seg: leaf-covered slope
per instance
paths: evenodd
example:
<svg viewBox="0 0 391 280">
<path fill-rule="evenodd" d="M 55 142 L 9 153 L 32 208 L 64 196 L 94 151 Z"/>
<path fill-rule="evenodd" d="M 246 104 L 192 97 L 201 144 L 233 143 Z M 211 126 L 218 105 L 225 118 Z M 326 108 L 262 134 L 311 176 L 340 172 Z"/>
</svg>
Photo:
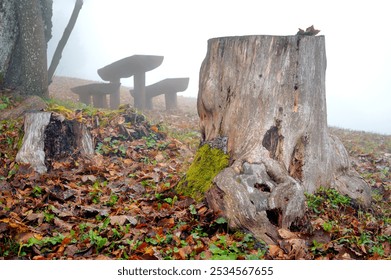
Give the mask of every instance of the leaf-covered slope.
<svg viewBox="0 0 391 280">
<path fill-rule="evenodd" d="M 374 135 L 333 129 L 334 133 L 342 135 L 341 139 L 350 151 L 353 165 L 372 187 L 374 200 L 371 209 L 361 209 L 353 202 L 332 190 L 324 190 L 308 196 L 306 217 L 291 229 L 278 231 L 281 237 L 279 244 L 268 246 L 245 232 L 228 230 L 225 218 L 216 216 L 203 202 L 197 203 L 192 199 L 175 192 L 174 188 L 182 177 L 192 161 L 199 139 L 196 114 L 186 112 L 150 112 L 147 117 L 138 114 L 126 105 L 120 111 L 101 111 L 78 105 L 65 109 L 52 101 L 48 109 L 63 112 L 67 117 L 84 123 L 90 128 L 95 140 L 95 155 L 91 157 L 71 158 L 61 162 L 54 162 L 50 174 L 39 175 L 31 171 L 28 166 L 18 165 L 14 160 L 23 135 L 23 119 L 0 122 L 0 258 L 7 259 L 260 259 L 381 259 L 390 258 L 390 248 L 391 140 L 389 136 Z M 2 104 L 15 107 L 19 102 L 3 99 Z"/>
</svg>

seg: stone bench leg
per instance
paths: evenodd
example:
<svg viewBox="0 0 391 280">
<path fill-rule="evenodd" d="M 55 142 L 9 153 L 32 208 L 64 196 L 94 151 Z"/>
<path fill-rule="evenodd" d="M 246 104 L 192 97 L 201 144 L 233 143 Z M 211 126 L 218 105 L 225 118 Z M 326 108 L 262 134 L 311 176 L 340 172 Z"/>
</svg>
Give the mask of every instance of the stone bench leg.
<svg viewBox="0 0 391 280">
<path fill-rule="evenodd" d="M 111 83 L 118 84 L 118 88 L 113 92 L 111 93 L 110 98 L 110 108 L 113 109 L 118 109 L 120 105 L 120 85 L 121 85 L 119 80 L 115 80 L 117 81 L 111 81 Z"/>
<path fill-rule="evenodd" d="M 79 102 L 86 104 L 86 105 L 90 105 L 91 103 L 91 96 L 90 94 L 86 95 L 88 94 L 79 94 Z"/>
<path fill-rule="evenodd" d="M 103 108 L 108 108 L 107 102 L 106 95 L 102 94 L 104 95 L 98 94 L 100 95 L 93 95 L 93 101 L 94 107 Z"/>
<path fill-rule="evenodd" d="M 148 110 L 152 110 L 153 108 L 153 106 L 152 97 L 146 96 L 145 104 L 145 108 Z"/>
<path fill-rule="evenodd" d="M 166 110 L 178 109 L 177 108 L 177 94 L 176 92 L 174 93 L 166 93 L 165 96 L 165 100 Z"/>
<path fill-rule="evenodd" d="M 143 110 L 145 107 L 146 100 L 145 77 L 145 72 L 140 72 L 142 73 L 136 73 L 134 76 L 134 106 L 135 108 Z"/>
</svg>

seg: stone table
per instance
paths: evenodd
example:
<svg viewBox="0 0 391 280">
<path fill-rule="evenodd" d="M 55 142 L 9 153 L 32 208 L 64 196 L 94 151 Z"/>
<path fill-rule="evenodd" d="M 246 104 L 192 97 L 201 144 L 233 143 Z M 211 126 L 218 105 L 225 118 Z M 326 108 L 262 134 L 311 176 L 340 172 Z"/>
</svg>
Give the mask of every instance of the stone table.
<svg viewBox="0 0 391 280">
<path fill-rule="evenodd" d="M 108 81 L 111 83 L 120 83 L 120 78 L 128 78 L 134 76 L 134 105 L 136 108 L 143 109 L 145 108 L 146 101 L 145 92 L 145 73 L 152 70 L 156 68 L 162 64 L 164 58 L 163 56 L 145 55 L 132 55 L 134 56 L 127 57 L 112 63 L 102 68 L 97 71 L 99 75 L 104 81 Z M 118 108 L 120 104 L 120 92 L 118 88 L 118 91 L 111 94 L 110 103 L 110 108 Z"/>
</svg>

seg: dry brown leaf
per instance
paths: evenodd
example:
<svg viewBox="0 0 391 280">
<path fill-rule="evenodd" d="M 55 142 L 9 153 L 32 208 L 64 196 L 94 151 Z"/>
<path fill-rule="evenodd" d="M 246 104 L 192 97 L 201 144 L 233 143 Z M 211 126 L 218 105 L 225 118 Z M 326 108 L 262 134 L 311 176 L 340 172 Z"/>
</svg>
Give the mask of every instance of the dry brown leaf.
<svg viewBox="0 0 391 280">
<path fill-rule="evenodd" d="M 97 179 L 97 177 L 93 175 L 83 175 L 81 178 L 84 183 L 88 181 L 90 181 L 94 183 Z"/>
<path fill-rule="evenodd" d="M 126 158 L 126 159 L 123 160 L 123 162 L 125 165 L 129 165 L 133 164 L 133 160 L 131 159 Z"/>
<path fill-rule="evenodd" d="M 383 234 L 386 235 L 391 236 L 391 226 L 390 225 L 386 227 Z"/>
<path fill-rule="evenodd" d="M 287 229 L 282 228 L 278 230 L 279 235 L 284 239 L 296 239 L 299 237 L 294 233 L 292 232 Z"/>
<path fill-rule="evenodd" d="M 43 238 L 42 235 L 31 232 L 25 232 L 18 234 L 15 236 L 15 240 L 23 244 L 27 243 L 30 238 L 34 238 L 40 240 Z"/>
<path fill-rule="evenodd" d="M 79 250 L 78 246 L 73 244 L 68 246 L 67 246 L 64 252 L 64 256 L 65 255 L 69 257 L 73 257 Z"/>
<path fill-rule="evenodd" d="M 73 226 L 70 224 L 58 218 L 55 218 L 54 220 L 54 224 L 59 227 L 68 231 L 70 231 L 71 230 Z"/>
<path fill-rule="evenodd" d="M 186 246 L 181 248 L 180 248 L 178 252 L 179 255 L 182 260 L 184 260 L 188 257 L 186 256 L 192 252 L 192 248 L 190 246 Z"/>
<path fill-rule="evenodd" d="M 118 215 L 120 216 L 111 216 L 110 219 L 110 223 L 111 225 L 115 225 L 117 224 L 121 226 L 124 225 L 127 220 L 127 216 L 123 215 Z"/>
<path fill-rule="evenodd" d="M 105 255 L 99 255 L 93 259 L 97 260 L 113 260 L 111 258 Z"/>
<path fill-rule="evenodd" d="M 161 153 L 163 152 L 158 152 L 156 156 L 155 155 L 155 159 L 157 162 L 161 162 L 165 160 L 165 158 L 163 154 Z"/>
<path fill-rule="evenodd" d="M 44 214 L 42 213 L 31 213 L 26 216 L 26 218 L 29 222 L 30 221 L 38 220 L 38 224 L 41 224 L 42 223 L 44 218 Z"/>
<path fill-rule="evenodd" d="M 326 222 L 321 218 L 317 218 L 316 220 L 312 221 L 311 222 L 312 226 L 316 229 L 323 227 L 321 226 Z"/>
<path fill-rule="evenodd" d="M 153 256 L 155 252 L 154 249 L 154 247 L 152 246 L 147 247 L 144 251 L 144 255 Z"/>
<path fill-rule="evenodd" d="M 17 231 L 18 232 L 29 232 L 31 231 L 29 227 L 21 222 L 18 222 L 20 221 L 13 219 L 5 218 L 0 220 L 0 223 L 4 223 L 8 225 L 8 227 L 9 227 Z"/>
<path fill-rule="evenodd" d="M 127 215 L 118 215 L 116 216 L 110 216 L 110 223 L 111 225 L 115 225 L 117 224 L 121 226 L 128 222 L 132 225 L 134 226 L 137 225 L 138 222 L 137 219 L 131 216 Z"/>
<path fill-rule="evenodd" d="M 305 241 L 306 240 L 298 239 L 292 239 L 288 241 L 291 245 L 292 247 L 292 249 L 289 255 L 295 257 L 293 258 L 297 260 L 301 259 L 305 259 L 305 257 L 307 254 L 307 247 Z"/>
<path fill-rule="evenodd" d="M 171 217 L 172 218 L 167 218 L 163 219 L 158 222 L 158 226 L 160 226 L 166 228 L 173 228 L 171 227 L 175 226 L 175 219 Z"/>
<path fill-rule="evenodd" d="M 269 252 L 272 257 L 276 257 L 280 255 L 281 252 L 282 254 L 282 250 L 279 246 L 271 244 L 270 246 L 269 244 Z"/>
</svg>

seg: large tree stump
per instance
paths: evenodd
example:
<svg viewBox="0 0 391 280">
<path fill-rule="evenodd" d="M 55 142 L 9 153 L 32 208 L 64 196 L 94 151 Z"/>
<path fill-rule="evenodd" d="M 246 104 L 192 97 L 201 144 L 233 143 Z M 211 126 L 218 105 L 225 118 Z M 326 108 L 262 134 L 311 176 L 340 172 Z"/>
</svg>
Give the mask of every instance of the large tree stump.
<svg viewBox="0 0 391 280">
<path fill-rule="evenodd" d="M 30 112 L 25 115 L 24 128 L 24 136 L 22 145 L 16 157 L 16 161 L 29 164 L 33 169 L 39 173 L 44 173 L 50 170 L 53 162 L 58 161 L 71 157 L 77 157 L 80 155 L 90 155 L 94 153 L 94 147 L 92 138 L 88 130 L 83 124 L 73 120 L 66 120 L 64 116 L 55 113 L 47 112 Z"/>
<path fill-rule="evenodd" d="M 221 211 L 228 218 L 230 226 L 248 229 L 258 237 L 269 243 L 275 242 L 278 237 L 277 228 L 288 228 L 305 214 L 305 192 L 312 193 L 321 186 L 334 187 L 366 206 L 370 205 L 371 196 L 369 187 L 350 166 L 348 154 L 340 141 L 328 133 L 326 107 L 325 84 L 326 57 L 324 36 L 245 36 L 209 39 L 207 54 L 200 71 L 198 109 L 203 143 L 212 143 L 222 139 L 227 139 L 225 148 L 230 157 L 230 166 L 222 171 L 214 178 L 213 186 L 205 195 L 210 206 L 217 211 Z"/>
</svg>

